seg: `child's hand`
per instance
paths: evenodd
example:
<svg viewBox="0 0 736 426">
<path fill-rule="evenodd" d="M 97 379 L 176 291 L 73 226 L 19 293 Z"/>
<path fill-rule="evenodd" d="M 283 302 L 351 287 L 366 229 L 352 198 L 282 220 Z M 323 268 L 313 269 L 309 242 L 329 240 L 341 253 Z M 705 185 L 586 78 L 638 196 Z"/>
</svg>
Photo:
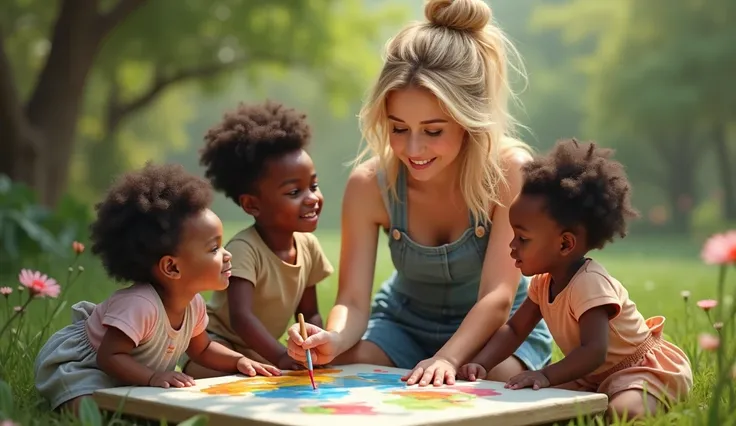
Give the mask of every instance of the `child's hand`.
<svg viewBox="0 0 736 426">
<path fill-rule="evenodd" d="M 458 371 L 458 378 L 471 381 L 475 381 L 479 379 L 485 379 L 487 374 L 486 370 L 481 364 L 475 363 L 469 363 L 462 366 Z"/>
<path fill-rule="evenodd" d="M 281 376 L 281 371 L 277 367 L 266 364 L 260 363 L 243 356 L 238 360 L 237 367 L 238 371 L 246 375 L 250 376 L 254 376 L 258 374 L 269 377 L 273 375 Z"/>
<path fill-rule="evenodd" d="M 521 389 L 527 387 L 531 387 L 535 390 L 548 387 L 550 386 L 550 382 L 544 374 L 539 371 L 524 371 L 508 380 L 504 387 L 512 389 Z"/>
<path fill-rule="evenodd" d="M 280 358 L 277 363 L 277 367 L 282 370 L 299 370 L 303 369 L 303 365 L 302 365 L 289 356 L 288 352 L 285 352 Z"/>
<path fill-rule="evenodd" d="M 155 372 L 149 381 L 149 386 L 167 388 L 172 387 L 189 387 L 195 385 L 194 379 L 188 375 L 175 371 L 167 371 L 163 372 Z"/>
</svg>

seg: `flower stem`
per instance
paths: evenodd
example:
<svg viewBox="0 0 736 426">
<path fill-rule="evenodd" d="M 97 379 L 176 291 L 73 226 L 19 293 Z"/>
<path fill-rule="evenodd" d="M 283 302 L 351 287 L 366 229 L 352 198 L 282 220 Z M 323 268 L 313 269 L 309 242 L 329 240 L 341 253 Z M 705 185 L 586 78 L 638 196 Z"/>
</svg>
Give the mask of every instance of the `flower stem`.
<svg viewBox="0 0 736 426">
<path fill-rule="evenodd" d="M 717 319 L 721 323 L 723 320 L 724 300 L 723 296 L 725 283 L 726 269 L 727 265 L 721 265 L 719 272 L 719 276 L 717 292 L 718 309 L 717 314 L 718 314 Z"/>
<path fill-rule="evenodd" d="M 708 424 L 720 424 L 720 413 L 721 395 L 725 384 L 731 380 L 730 375 L 731 375 L 730 368 L 724 368 L 724 359 L 726 348 L 726 342 L 721 340 L 716 353 L 717 358 L 716 373 L 716 382 L 712 394 L 711 404 L 708 417 Z M 719 272 L 718 293 L 718 318 L 722 321 L 722 315 L 724 307 L 723 293 L 724 289 L 727 265 L 722 265 Z M 729 321 L 725 321 L 723 326 L 725 331 L 730 329 L 731 323 L 730 319 L 733 319 L 734 308 L 732 307 Z M 733 394 L 729 391 L 729 396 Z"/>
<path fill-rule="evenodd" d="M 21 315 L 21 313 L 25 311 L 26 308 L 30 303 L 33 299 L 33 295 L 29 292 L 29 296 L 27 300 L 22 306 L 20 311 L 15 312 L 13 316 L 3 325 L 2 329 L 0 329 L 0 338 L 15 318 Z"/>
</svg>

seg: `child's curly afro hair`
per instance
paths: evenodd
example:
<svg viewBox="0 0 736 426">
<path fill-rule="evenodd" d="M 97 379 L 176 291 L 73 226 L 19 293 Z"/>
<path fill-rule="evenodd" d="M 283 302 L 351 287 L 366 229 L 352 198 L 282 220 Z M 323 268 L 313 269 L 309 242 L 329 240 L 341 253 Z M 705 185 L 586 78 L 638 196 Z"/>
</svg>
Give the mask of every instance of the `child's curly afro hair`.
<svg viewBox="0 0 736 426">
<path fill-rule="evenodd" d="M 579 143 L 575 138 L 558 141 L 550 153 L 526 164 L 523 169 L 524 181 L 521 193 L 531 195 L 541 195 L 545 197 L 548 211 L 552 218 L 562 226 L 569 229 L 581 225 L 587 232 L 587 245 L 589 249 L 600 249 L 617 234 L 621 237 L 625 237 L 627 233 L 627 219 L 639 217 L 639 213 L 630 204 L 631 187 L 622 164 L 610 159 L 614 150 L 602 148 L 593 143 Z"/>
<path fill-rule="evenodd" d="M 187 172 L 181 165 L 155 165 L 149 162 L 142 169 L 127 173 L 118 178 L 108 191 L 104 200 L 96 205 L 97 219 L 91 226 L 92 252 L 99 256 L 109 275 L 118 281 L 125 282 L 133 281 L 154 283 L 153 269 L 162 256 L 176 254 L 185 220 L 210 206 L 212 199 L 212 189 L 208 182 Z"/>
<path fill-rule="evenodd" d="M 222 120 L 207 131 L 205 138 L 205 145 L 200 151 L 200 164 L 206 168 L 205 175 L 210 181 L 213 187 L 222 192 L 239 206 L 241 194 L 253 194 L 256 190 L 256 184 L 267 166 L 268 161 L 303 148 L 310 142 L 311 130 L 305 115 L 274 101 L 270 101 L 260 104 L 248 104 L 240 103 L 236 109 L 225 113 Z"/>
</svg>

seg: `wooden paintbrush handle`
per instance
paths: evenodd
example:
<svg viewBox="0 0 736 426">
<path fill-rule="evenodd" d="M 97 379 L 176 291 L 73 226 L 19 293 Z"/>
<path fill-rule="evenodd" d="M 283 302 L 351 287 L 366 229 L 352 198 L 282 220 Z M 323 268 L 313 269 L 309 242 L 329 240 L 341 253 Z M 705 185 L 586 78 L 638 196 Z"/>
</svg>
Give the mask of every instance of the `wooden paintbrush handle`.
<svg viewBox="0 0 736 426">
<path fill-rule="evenodd" d="M 303 339 L 306 340 L 308 336 L 307 335 L 306 327 L 303 315 L 302 313 L 298 313 L 298 318 L 300 326 L 300 333 Z"/>
</svg>

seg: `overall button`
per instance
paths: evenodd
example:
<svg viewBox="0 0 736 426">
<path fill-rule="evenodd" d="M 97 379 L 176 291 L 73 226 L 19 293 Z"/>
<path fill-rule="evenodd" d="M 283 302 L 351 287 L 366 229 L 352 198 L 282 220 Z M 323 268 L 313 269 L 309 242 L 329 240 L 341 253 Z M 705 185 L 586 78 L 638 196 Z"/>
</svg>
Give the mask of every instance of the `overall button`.
<svg viewBox="0 0 736 426">
<path fill-rule="evenodd" d="M 397 229 L 393 229 L 392 234 L 392 235 L 395 240 L 399 240 L 401 237 L 400 231 Z"/>
<path fill-rule="evenodd" d="M 486 231 L 484 226 L 479 226 L 475 228 L 475 234 L 478 238 L 482 238 L 485 234 Z"/>
</svg>

